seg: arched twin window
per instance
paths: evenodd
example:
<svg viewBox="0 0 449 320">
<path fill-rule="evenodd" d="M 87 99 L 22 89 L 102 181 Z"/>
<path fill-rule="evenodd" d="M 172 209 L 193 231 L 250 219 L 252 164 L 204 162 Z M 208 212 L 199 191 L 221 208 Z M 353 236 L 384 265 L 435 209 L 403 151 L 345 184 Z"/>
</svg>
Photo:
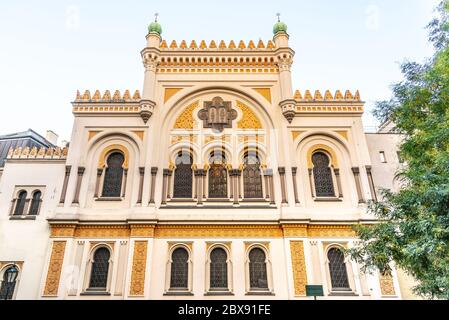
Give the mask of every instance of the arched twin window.
<svg viewBox="0 0 449 320">
<path fill-rule="evenodd" d="M 88 290 L 99 291 L 106 291 L 107 289 L 109 271 L 110 263 L 110 253 L 109 249 L 104 247 L 99 247 L 101 248 L 96 249 L 93 255 L 91 263 L 91 270 Z"/>
<path fill-rule="evenodd" d="M 31 203 L 28 208 L 27 204 L 30 200 L 26 198 L 28 197 L 28 192 L 24 190 L 19 192 L 15 201 L 15 207 L 12 215 L 17 215 L 17 216 L 29 214 L 27 215 L 36 215 L 39 213 L 42 200 L 42 192 L 39 190 L 35 190 L 29 194 L 31 194 Z"/>
<path fill-rule="evenodd" d="M 210 254 L 210 288 L 213 292 L 213 290 L 225 291 L 229 290 L 228 287 L 228 277 L 227 252 L 222 248 L 218 247 L 213 249 Z"/>
<path fill-rule="evenodd" d="M 263 198 L 262 181 L 261 170 L 260 166 L 260 161 L 257 153 L 249 152 L 245 154 L 243 162 L 244 163 L 243 172 L 244 196 L 246 198 Z"/>
<path fill-rule="evenodd" d="M 173 198 L 192 198 L 192 189 L 193 173 L 192 166 L 193 160 L 190 152 L 180 151 L 176 157 L 175 162 L 176 168 L 174 174 L 174 187 Z"/>
<path fill-rule="evenodd" d="M 265 251 L 257 247 L 252 249 L 249 253 L 249 270 L 250 286 L 250 290 L 268 290 L 268 282 L 267 273 L 266 256 Z"/>
<path fill-rule="evenodd" d="M 323 152 L 319 151 L 312 154 L 313 172 L 314 180 L 316 196 L 319 197 L 334 197 L 335 193 L 333 181 L 332 172 L 330 165 L 330 158 Z"/>
<path fill-rule="evenodd" d="M 209 177 L 209 198 L 228 198 L 227 181 L 227 169 L 226 158 L 224 154 L 221 150 L 215 150 L 210 154 L 209 162 L 210 166 L 208 175 Z"/>
<path fill-rule="evenodd" d="M 332 290 L 337 291 L 345 291 L 350 290 L 347 271 L 346 266 L 344 259 L 344 254 L 341 249 L 335 247 L 328 250 L 327 256 L 329 264 L 329 271 L 332 289 Z"/>
<path fill-rule="evenodd" d="M 188 266 L 189 252 L 184 248 L 180 247 L 175 249 L 172 253 L 171 258 L 170 285 L 170 289 L 177 290 L 187 290 L 188 288 L 189 264 Z"/>
<path fill-rule="evenodd" d="M 125 159 L 124 155 L 120 152 L 112 152 L 108 157 L 106 161 L 107 165 L 104 178 L 102 196 L 105 197 L 120 197 L 121 195 L 122 186 L 124 169 L 123 166 Z"/>
</svg>

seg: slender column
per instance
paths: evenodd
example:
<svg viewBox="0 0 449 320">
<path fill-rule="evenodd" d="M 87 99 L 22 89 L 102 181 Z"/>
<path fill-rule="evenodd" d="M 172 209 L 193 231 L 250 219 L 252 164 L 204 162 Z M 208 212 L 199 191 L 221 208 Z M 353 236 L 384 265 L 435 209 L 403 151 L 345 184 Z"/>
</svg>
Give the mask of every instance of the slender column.
<svg viewBox="0 0 449 320">
<path fill-rule="evenodd" d="M 281 187 L 282 199 L 282 203 L 287 203 L 286 194 L 285 177 L 285 167 L 279 167 L 278 169 L 279 175 L 280 173 Z"/>
<path fill-rule="evenodd" d="M 162 194 L 162 199 L 161 204 L 166 204 L 167 196 L 166 198 L 167 192 L 167 181 L 168 175 L 170 171 L 169 169 L 163 169 L 163 177 Z"/>
<path fill-rule="evenodd" d="M 140 174 L 139 182 L 139 186 L 138 195 L 137 204 L 141 204 L 142 202 L 142 200 L 143 184 L 145 169 L 145 167 L 139 167 L 139 176 Z"/>
<path fill-rule="evenodd" d="M 239 170 L 237 169 L 233 169 L 229 171 L 229 174 L 231 178 L 232 188 L 234 190 L 233 194 L 234 196 L 234 200 L 233 204 L 236 205 L 240 204 L 239 203 L 239 198 L 238 185 L 237 187 L 238 182 Z"/>
<path fill-rule="evenodd" d="M 360 203 L 364 203 L 365 202 L 363 198 L 360 182 L 360 171 L 358 167 L 353 167 L 352 170 L 354 177 L 356 185 L 357 192 L 359 200 L 358 202 Z"/>
<path fill-rule="evenodd" d="M 314 198 L 315 197 L 314 192 L 313 179 L 312 177 L 313 169 L 308 169 L 309 177 L 309 181 L 311 193 L 312 198 Z"/>
<path fill-rule="evenodd" d="M 292 175 L 293 183 L 294 193 L 295 203 L 300 203 L 298 198 L 297 187 L 296 175 L 297 171 L 297 167 L 292 167 Z"/>
<path fill-rule="evenodd" d="M 167 180 L 167 200 L 169 200 L 173 197 L 171 197 L 172 191 L 172 186 L 171 179 L 173 171 L 174 170 L 169 169 L 169 172 Z"/>
<path fill-rule="evenodd" d="M 203 200 L 202 193 L 202 179 L 204 172 L 205 171 L 201 169 L 197 169 L 194 173 L 197 178 L 198 183 L 197 184 L 197 203 L 198 205 L 202 205 L 203 203 L 202 198 Z"/>
<path fill-rule="evenodd" d="M 157 167 L 151 167 L 151 184 L 150 195 L 150 199 L 149 203 L 152 204 L 154 204 L 155 203 L 154 198 L 155 188 L 155 184 L 156 176 L 158 169 Z"/>
<path fill-rule="evenodd" d="M 207 171 L 203 169 L 201 172 L 201 176 L 200 178 L 202 181 L 202 185 L 203 199 L 206 199 L 206 189 L 207 185 L 206 183 Z"/>
<path fill-rule="evenodd" d="M 104 169 L 103 168 L 99 168 L 98 170 L 97 168 L 97 174 L 95 188 L 95 192 L 94 197 L 97 198 L 98 198 L 99 194 L 99 188 L 102 174 Z"/>
<path fill-rule="evenodd" d="M 128 170 L 129 169 L 125 168 L 123 174 L 124 175 L 123 178 L 124 179 L 123 184 L 122 197 L 124 198 L 126 194 L 127 180 Z"/>
<path fill-rule="evenodd" d="M 264 175 L 265 189 L 265 198 L 268 199 L 269 199 L 270 195 L 269 185 L 268 182 L 269 178 L 265 173 L 264 171 Z"/>
<path fill-rule="evenodd" d="M 58 203 L 63 204 L 64 204 L 66 195 L 68 182 L 71 170 L 71 166 L 66 166 L 65 170 L 65 174 L 64 178 L 63 187 L 61 193 L 60 202 Z"/>
<path fill-rule="evenodd" d="M 273 174 L 273 170 L 271 169 L 267 169 L 264 174 L 267 178 L 268 182 L 268 186 L 270 198 L 270 204 L 275 204 L 275 200 L 273 186 L 273 180 L 272 178 Z"/>
<path fill-rule="evenodd" d="M 80 189 L 82 181 L 83 176 L 85 169 L 84 167 L 78 167 L 77 176 L 76 188 L 75 193 L 74 200 L 73 198 L 72 204 L 79 204 L 79 197 Z"/>
<path fill-rule="evenodd" d="M 30 202 L 31 199 L 26 199 L 25 202 L 23 213 L 23 215 L 27 215 L 28 213 Z"/>
<path fill-rule="evenodd" d="M 233 199 L 234 197 L 234 192 L 235 186 L 233 170 L 229 170 L 230 186 L 230 198 Z"/>
<path fill-rule="evenodd" d="M 372 197 L 372 198 L 376 203 L 377 201 L 377 196 L 373 179 L 371 170 L 371 166 L 366 166 L 366 170 L 369 182 L 370 189 Z"/>
<path fill-rule="evenodd" d="M 243 198 L 242 193 L 241 180 L 242 170 L 238 169 L 237 170 L 236 181 L 238 193 L 238 197 L 241 198 Z"/>
<path fill-rule="evenodd" d="M 339 170 L 338 168 L 335 168 L 333 169 L 335 174 L 337 183 L 339 198 L 342 198 L 343 197 L 341 183 L 340 175 Z"/>
</svg>

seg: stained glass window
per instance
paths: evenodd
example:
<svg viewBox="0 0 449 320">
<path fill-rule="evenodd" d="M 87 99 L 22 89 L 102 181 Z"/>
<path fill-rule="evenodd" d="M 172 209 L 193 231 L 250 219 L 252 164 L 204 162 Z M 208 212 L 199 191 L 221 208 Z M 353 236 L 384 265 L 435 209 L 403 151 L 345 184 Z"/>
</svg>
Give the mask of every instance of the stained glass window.
<svg viewBox="0 0 449 320">
<path fill-rule="evenodd" d="M 18 196 L 17 200 L 16 201 L 16 205 L 14 213 L 14 215 L 21 215 L 24 213 L 24 209 L 26 201 L 27 193 L 26 191 L 21 191 Z"/>
<path fill-rule="evenodd" d="M 211 155 L 209 160 L 210 164 L 209 173 L 209 198 L 227 198 L 227 175 L 226 160 L 224 154 L 220 151 L 214 151 Z"/>
<path fill-rule="evenodd" d="M 249 253 L 249 266 L 250 284 L 250 288 L 254 290 L 268 290 L 267 272 L 266 261 L 265 262 L 266 257 L 265 253 L 262 249 L 258 248 L 253 248 Z"/>
<path fill-rule="evenodd" d="M 109 268 L 110 251 L 106 248 L 103 247 L 96 250 L 93 257 L 91 272 L 90 278 L 89 289 L 95 289 L 106 290 Z"/>
<path fill-rule="evenodd" d="M 253 153 L 245 154 L 244 163 L 243 175 L 244 189 L 244 198 L 263 198 L 262 185 L 262 180 L 260 166 L 260 162 L 257 154 Z"/>
<path fill-rule="evenodd" d="M 121 191 L 123 175 L 123 168 L 124 158 L 123 154 L 118 152 L 114 152 L 108 157 L 107 162 L 107 167 L 105 173 L 102 197 L 121 197 Z"/>
<path fill-rule="evenodd" d="M 180 152 L 177 157 L 175 161 L 176 167 L 174 174 L 174 192 L 173 194 L 174 198 L 192 198 L 192 183 L 193 179 L 192 164 L 192 158 L 190 153 L 184 152 Z"/>
<path fill-rule="evenodd" d="M 36 215 L 38 214 L 41 200 L 41 195 L 43 194 L 39 191 L 35 191 L 33 195 L 29 212 L 30 215 Z"/>
<path fill-rule="evenodd" d="M 346 265 L 344 261 L 344 254 L 340 249 L 336 248 L 331 248 L 328 252 L 329 268 L 332 287 L 335 290 L 348 290 L 349 288 L 348 276 L 347 274 Z"/>
<path fill-rule="evenodd" d="M 228 286 L 227 267 L 227 255 L 226 251 L 222 248 L 216 248 L 211 251 L 210 257 L 210 289 L 218 289 L 227 290 Z"/>
<path fill-rule="evenodd" d="M 189 256 L 187 250 L 183 248 L 178 248 L 173 251 L 172 256 L 171 270 L 170 289 L 188 289 L 188 258 Z"/>
<path fill-rule="evenodd" d="M 312 155 L 313 171 L 315 185 L 316 195 L 318 197 L 331 197 L 335 196 L 331 169 L 329 166 L 329 157 L 325 154 L 321 152 L 317 152 Z"/>
<path fill-rule="evenodd" d="M 14 292 L 16 283 L 16 281 L 10 283 L 9 284 L 7 280 L 8 272 L 11 268 L 7 268 L 9 269 L 5 270 L 0 288 L 0 300 L 11 300 L 13 297 Z"/>
</svg>

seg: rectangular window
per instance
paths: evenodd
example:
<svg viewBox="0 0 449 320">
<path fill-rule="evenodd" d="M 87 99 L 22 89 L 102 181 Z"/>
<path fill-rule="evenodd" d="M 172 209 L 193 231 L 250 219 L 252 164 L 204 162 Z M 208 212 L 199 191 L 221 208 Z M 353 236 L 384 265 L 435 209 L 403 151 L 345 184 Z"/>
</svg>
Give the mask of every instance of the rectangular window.
<svg viewBox="0 0 449 320">
<path fill-rule="evenodd" d="M 380 160 L 382 163 L 386 163 L 387 161 L 386 162 L 385 152 L 383 151 L 381 151 L 379 152 Z"/>
</svg>

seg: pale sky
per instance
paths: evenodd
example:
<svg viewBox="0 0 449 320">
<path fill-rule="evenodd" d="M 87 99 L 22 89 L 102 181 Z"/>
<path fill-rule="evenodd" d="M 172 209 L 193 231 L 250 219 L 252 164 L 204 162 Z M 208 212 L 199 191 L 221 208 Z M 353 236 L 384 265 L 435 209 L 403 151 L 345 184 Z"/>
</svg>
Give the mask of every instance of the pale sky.
<svg viewBox="0 0 449 320">
<path fill-rule="evenodd" d="M 277 11 L 281 13 L 281 20 L 287 24 L 291 47 L 296 51 L 292 73 L 293 89 L 327 90 L 360 90 L 362 99 L 366 101 L 365 126 L 377 125 L 370 113 L 375 101 L 390 98 L 390 84 L 402 79 L 398 64 L 406 59 L 422 62 L 433 54 L 433 48 L 427 41 L 427 31 L 425 27 L 434 15 L 433 9 L 438 0 L 259 0 L 229 0 L 223 1 L 201 0 L 139 1 L 135 0 L 121 1 L 102 0 L 14 1 L 0 0 L 0 135 L 32 128 L 43 136 L 48 128 L 60 135 L 60 140 L 70 138 L 73 119 L 70 102 L 74 100 L 77 89 L 94 91 L 136 89 L 143 90 L 143 68 L 139 52 L 144 48 L 148 24 L 154 19 L 154 13 L 158 12 L 163 31 L 162 36 L 168 41 L 212 40 L 254 41 L 271 39 Z"/>
</svg>

